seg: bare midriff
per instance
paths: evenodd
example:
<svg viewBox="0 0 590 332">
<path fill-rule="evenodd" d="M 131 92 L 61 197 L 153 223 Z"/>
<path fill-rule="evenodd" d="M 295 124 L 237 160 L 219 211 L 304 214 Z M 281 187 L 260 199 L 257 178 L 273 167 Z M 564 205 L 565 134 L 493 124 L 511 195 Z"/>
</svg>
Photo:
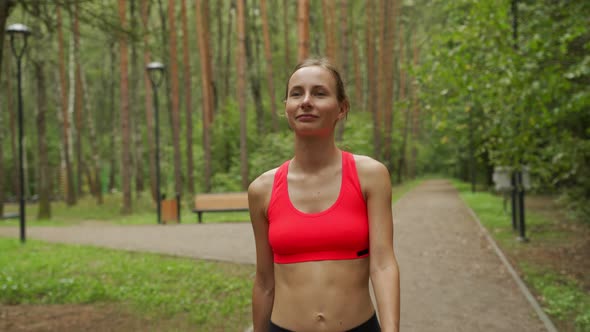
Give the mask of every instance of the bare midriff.
<svg viewBox="0 0 590 332">
<path fill-rule="evenodd" d="M 287 329 L 300 332 L 311 331 L 340 332 L 351 329 L 367 321 L 375 312 L 370 296 L 369 285 L 369 258 L 362 259 L 314 261 L 289 264 L 275 264 L 274 270 L 275 276 L 275 286 L 274 303 L 271 318 L 273 323 Z"/>
</svg>

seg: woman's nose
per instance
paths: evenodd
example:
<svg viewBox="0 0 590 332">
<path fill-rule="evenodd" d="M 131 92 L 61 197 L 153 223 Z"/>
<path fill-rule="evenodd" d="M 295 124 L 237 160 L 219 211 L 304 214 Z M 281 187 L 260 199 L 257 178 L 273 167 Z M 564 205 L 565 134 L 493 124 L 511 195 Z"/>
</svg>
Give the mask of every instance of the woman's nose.
<svg viewBox="0 0 590 332">
<path fill-rule="evenodd" d="M 311 105 L 311 98 L 310 94 L 306 93 L 303 97 L 302 101 L 301 102 L 301 107 L 307 107 Z"/>
</svg>

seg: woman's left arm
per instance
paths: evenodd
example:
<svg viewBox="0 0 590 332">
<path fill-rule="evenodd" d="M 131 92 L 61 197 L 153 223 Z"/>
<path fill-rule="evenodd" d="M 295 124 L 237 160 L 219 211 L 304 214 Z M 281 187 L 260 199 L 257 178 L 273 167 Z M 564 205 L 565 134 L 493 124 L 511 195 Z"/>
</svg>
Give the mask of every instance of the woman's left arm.
<svg viewBox="0 0 590 332">
<path fill-rule="evenodd" d="M 372 159 L 368 158 L 358 163 L 360 179 L 365 193 L 369 222 L 370 252 L 370 275 L 376 299 L 381 327 L 384 332 L 399 331 L 400 321 L 400 282 L 399 269 L 394 252 L 393 239 L 392 192 L 389 172 L 384 165 Z"/>
</svg>

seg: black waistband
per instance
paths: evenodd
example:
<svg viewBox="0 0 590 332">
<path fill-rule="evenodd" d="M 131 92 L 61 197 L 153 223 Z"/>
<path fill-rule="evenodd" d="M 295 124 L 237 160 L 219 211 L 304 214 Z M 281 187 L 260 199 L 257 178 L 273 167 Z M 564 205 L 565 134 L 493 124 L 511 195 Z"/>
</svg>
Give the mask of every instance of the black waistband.
<svg viewBox="0 0 590 332">
<path fill-rule="evenodd" d="M 370 319 L 360 325 L 349 330 L 346 332 L 379 332 L 381 331 L 379 323 L 375 313 Z M 277 325 L 270 321 L 269 324 L 269 332 L 296 332 L 284 328 Z"/>
</svg>

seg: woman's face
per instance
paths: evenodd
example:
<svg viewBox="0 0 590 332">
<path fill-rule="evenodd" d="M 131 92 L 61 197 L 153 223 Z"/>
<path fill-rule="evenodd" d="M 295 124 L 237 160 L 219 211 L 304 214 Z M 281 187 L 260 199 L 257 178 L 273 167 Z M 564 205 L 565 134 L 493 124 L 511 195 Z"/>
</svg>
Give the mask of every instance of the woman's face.
<svg viewBox="0 0 590 332">
<path fill-rule="evenodd" d="M 288 86 L 285 112 L 290 125 L 297 133 L 309 135 L 324 135 L 333 133 L 337 121 L 343 118 L 348 110 L 346 103 L 338 102 L 336 84 L 334 77 L 328 70 L 318 66 L 302 67 L 293 74 L 289 81 Z"/>
</svg>

